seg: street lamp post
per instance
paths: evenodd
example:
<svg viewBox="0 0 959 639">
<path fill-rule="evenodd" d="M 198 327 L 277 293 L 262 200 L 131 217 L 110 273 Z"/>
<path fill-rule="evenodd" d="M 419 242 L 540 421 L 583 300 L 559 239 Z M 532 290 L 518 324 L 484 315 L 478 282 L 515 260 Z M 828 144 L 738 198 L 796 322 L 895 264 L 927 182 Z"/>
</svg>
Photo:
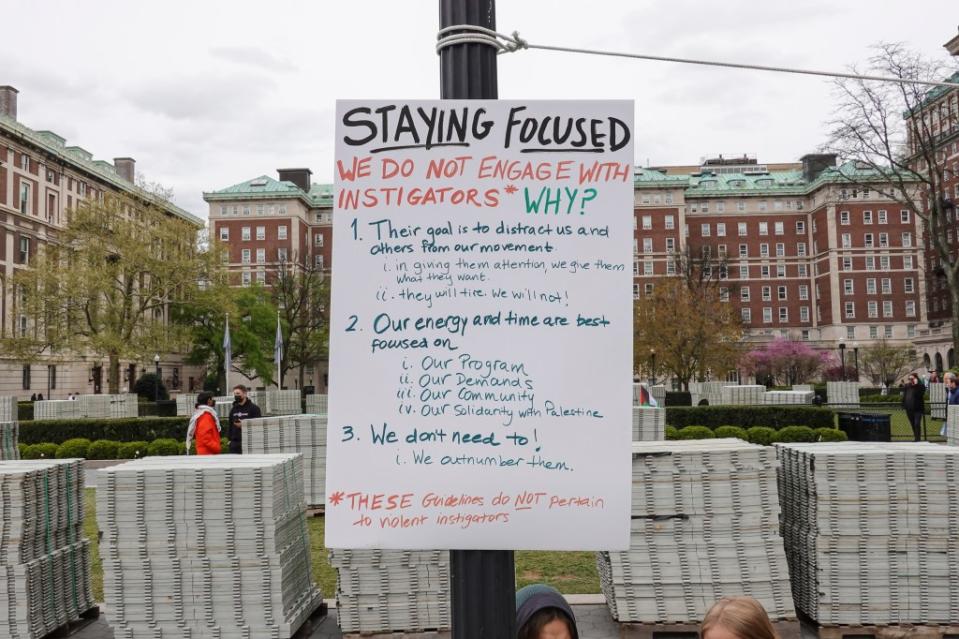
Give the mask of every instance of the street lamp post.
<svg viewBox="0 0 959 639">
<path fill-rule="evenodd" d="M 843 382 L 847 381 L 846 375 L 845 362 L 845 354 L 846 344 L 841 341 L 838 346 L 839 347 L 841 362 L 841 378 Z"/>
<path fill-rule="evenodd" d="M 854 362 L 856 378 L 855 382 L 858 382 L 860 378 L 859 362 L 858 357 L 859 348 L 858 343 L 853 343 Z"/>
<path fill-rule="evenodd" d="M 650 377 L 651 383 L 650 385 L 651 387 L 656 385 L 656 353 L 655 348 L 650 348 L 651 366 L 651 373 Z"/>
<path fill-rule="evenodd" d="M 160 358 L 159 354 L 155 354 L 154 358 L 155 368 L 155 391 L 154 395 L 155 403 L 158 402 L 158 395 L 160 372 L 160 365 L 159 367 Z"/>
</svg>

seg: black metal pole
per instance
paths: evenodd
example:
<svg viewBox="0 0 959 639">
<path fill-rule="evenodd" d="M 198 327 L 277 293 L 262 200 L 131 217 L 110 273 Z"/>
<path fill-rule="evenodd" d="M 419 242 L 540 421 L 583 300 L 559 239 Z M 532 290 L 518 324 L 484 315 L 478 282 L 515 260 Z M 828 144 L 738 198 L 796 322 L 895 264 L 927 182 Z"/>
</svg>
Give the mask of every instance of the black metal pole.
<svg viewBox="0 0 959 639">
<path fill-rule="evenodd" d="M 846 377 L 845 360 L 845 350 L 844 345 L 841 344 L 839 349 L 841 357 L 841 373 L 842 377 L 841 378 L 843 382 L 847 381 Z"/>
<path fill-rule="evenodd" d="M 451 550 L 451 591 L 452 639 L 515 639 L 515 572 L 513 551 Z M 498 99 L 497 78 L 497 52 L 492 46 L 478 43 L 466 43 L 445 47 L 440 54 L 440 91 L 442 99 Z M 439 0 L 440 28 L 458 25 L 475 25 L 495 30 L 495 0 Z"/>
<path fill-rule="evenodd" d="M 856 377 L 855 381 L 858 382 L 860 378 L 859 362 L 858 358 L 858 354 L 859 348 L 855 346 L 854 350 L 854 354 L 855 368 Z"/>
</svg>

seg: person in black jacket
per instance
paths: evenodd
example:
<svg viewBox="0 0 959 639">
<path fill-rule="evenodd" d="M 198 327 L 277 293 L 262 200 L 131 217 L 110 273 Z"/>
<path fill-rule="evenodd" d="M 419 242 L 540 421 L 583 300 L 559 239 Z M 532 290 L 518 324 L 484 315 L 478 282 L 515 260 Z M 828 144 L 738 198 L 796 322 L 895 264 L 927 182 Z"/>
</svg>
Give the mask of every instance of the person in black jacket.
<svg viewBox="0 0 959 639">
<path fill-rule="evenodd" d="M 908 419 L 913 431 L 916 443 L 921 440 L 921 429 L 924 413 L 924 401 L 925 387 L 916 374 L 914 372 L 908 376 L 902 395 L 902 404 L 907 414 Z"/>
<path fill-rule="evenodd" d="M 243 385 L 238 385 L 233 388 L 234 402 L 230 412 L 228 429 L 229 449 L 229 454 L 242 454 L 242 421 L 247 419 L 258 418 L 262 416 L 259 407 L 250 400 L 247 395 L 248 389 Z"/>
</svg>

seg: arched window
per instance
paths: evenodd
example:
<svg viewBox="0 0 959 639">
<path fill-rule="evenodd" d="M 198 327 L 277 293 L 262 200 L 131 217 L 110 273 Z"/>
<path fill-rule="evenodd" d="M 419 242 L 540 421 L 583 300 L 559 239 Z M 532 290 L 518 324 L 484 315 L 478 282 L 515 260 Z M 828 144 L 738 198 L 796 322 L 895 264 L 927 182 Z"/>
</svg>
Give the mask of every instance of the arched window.
<svg viewBox="0 0 959 639">
<path fill-rule="evenodd" d="M 944 370 L 943 361 L 942 355 L 937 352 L 935 356 L 936 371 L 940 371 Z"/>
<path fill-rule="evenodd" d="M 931 360 L 929 355 L 924 353 L 923 358 L 923 367 L 928 371 L 931 367 Z"/>
<path fill-rule="evenodd" d="M 956 366 L 955 354 L 955 350 L 952 348 L 950 348 L 947 354 L 947 358 L 948 366 L 950 369 Z"/>
</svg>

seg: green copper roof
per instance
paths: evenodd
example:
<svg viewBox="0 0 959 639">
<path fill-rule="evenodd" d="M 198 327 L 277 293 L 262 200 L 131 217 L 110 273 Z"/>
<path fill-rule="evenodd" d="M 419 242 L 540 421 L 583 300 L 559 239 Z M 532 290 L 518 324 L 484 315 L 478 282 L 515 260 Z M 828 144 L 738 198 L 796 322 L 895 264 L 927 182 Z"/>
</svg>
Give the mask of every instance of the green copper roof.
<svg viewBox="0 0 959 639">
<path fill-rule="evenodd" d="M 62 162 L 108 183 L 119 190 L 154 203 L 170 213 L 200 227 L 204 225 L 203 220 L 168 201 L 163 200 L 120 177 L 110 162 L 92 159 L 92 155 L 79 147 L 65 147 L 63 138 L 50 131 L 35 131 L 13 119 L 0 114 L 0 130 L 12 136 L 21 138 L 30 144 L 41 149 L 46 153 L 55 157 Z"/>
<path fill-rule="evenodd" d="M 308 206 L 321 207 L 332 206 L 333 196 L 333 187 L 329 184 L 312 184 L 308 194 L 293 183 L 288 181 L 280 181 L 265 175 L 262 175 L 222 189 L 204 193 L 203 198 L 208 201 L 241 200 L 297 198 L 303 200 Z"/>
</svg>

